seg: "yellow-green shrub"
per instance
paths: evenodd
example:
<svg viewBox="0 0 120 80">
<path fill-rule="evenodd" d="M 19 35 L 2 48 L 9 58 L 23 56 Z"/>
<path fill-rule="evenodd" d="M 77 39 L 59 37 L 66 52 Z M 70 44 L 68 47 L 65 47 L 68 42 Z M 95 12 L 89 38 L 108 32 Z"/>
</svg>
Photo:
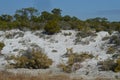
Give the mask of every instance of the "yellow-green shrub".
<svg viewBox="0 0 120 80">
<path fill-rule="evenodd" d="M 75 63 L 84 61 L 85 59 L 89 59 L 93 58 L 93 55 L 86 52 L 84 52 L 80 53 L 82 54 L 74 53 L 70 55 L 69 55 L 68 59 L 68 63 L 69 65 L 73 65 Z"/>
<path fill-rule="evenodd" d="M 93 58 L 93 55 L 86 52 L 82 52 L 81 54 L 76 53 L 72 53 L 67 56 L 68 58 L 68 60 L 66 64 L 65 63 L 61 63 L 57 66 L 61 69 L 62 69 L 62 71 L 69 73 L 73 71 L 77 71 L 76 70 L 81 68 L 82 65 L 80 63 L 87 59 L 89 59 Z M 72 50 L 72 52 L 73 52 L 73 51 Z M 79 67 L 78 68 L 78 66 L 79 66 Z M 74 68 L 75 68 L 75 69 L 74 70 Z"/>
<path fill-rule="evenodd" d="M 120 72 L 120 59 L 117 59 L 117 66 L 114 71 L 116 72 Z"/>
<path fill-rule="evenodd" d="M 38 51 L 32 50 L 32 52 L 23 54 L 20 56 L 21 55 L 16 56 L 12 56 L 11 55 L 10 60 L 14 60 L 16 62 L 9 65 L 13 66 L 15 68 L 23 68 L 36 69 L 44 69 L 49 68 L 50 65 L 52 65 L 52 60 L 48 58 L 48 56 L 41 51 Z"/>
<path fill-rule="evenodd" d="M 72 66 L 64 64 L 65 63 L 60 63 L 58 66 L 58 68 L 63 69 L 61 70 L 67 73 L 71 73 L 72 72 L 72 68 L 71 70 Z"/>
</svg>

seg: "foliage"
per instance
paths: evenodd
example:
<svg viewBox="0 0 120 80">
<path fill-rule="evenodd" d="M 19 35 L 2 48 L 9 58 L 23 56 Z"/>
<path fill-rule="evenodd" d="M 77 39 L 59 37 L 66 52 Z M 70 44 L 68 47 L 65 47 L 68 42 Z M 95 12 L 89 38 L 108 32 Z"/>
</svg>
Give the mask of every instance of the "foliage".
<svg viewBox="0 0 120 80">
<path fill-rule="evenodd" d="M 114 71 L 116 72 L 120 72 L 120 59 L 116 59 L 118 60 L 115 62 L 117 62 L 117 66 L 116 66 Z"/>
<path fill-rule="evenodd" d="M 0 42 L 0 50 L 2 50 L 5 45 L 4 43 Z"/>
<path fill-rule="evenodd" d="M 64 33 L 64 36 L 71 36 L 73 34 L 70 32 L 68 33 Z"/>
<path fill-rule="evenodd" d="M 79 54 L 77 53 L 70 54 L 68 58 L 68 63 L 69 65 L 73 65 L 73 64 L 78 62 L 82 62 L 86 59 L 90 59 L 93 58 L 93 55 L 86 52 L 83 52 Z"/>
<path fill-rule="evenodd" d="M 112 54 L 116 52 L 114 51 L 116 51 L 114 47 L 110 46 L 112 47 L 109 47 L 106 53 L 107 54 Z"/>
<path fill-rule="evenodd" d="M 71 20 L 71 17 L 68 15 L 64 16 L 63 16 L 62 20 L 63 18 L 63 21 L 67 21 L 67 22 Z"/>
<path fill-rule="evenodd" d="M 115 60 L 108 59 L 107 60 L 98 62 L 99 68 L 99 70 L 106 71 L 111 71 L 109 70 L 114 71 L 114 69 L 116 65 L 114 61 Z"/>
<path fill-rule="evenodd" d="M 118 59 L 120 56 L 120 54 L 118 52 L 117 54 L 113 54 L 112 57 L 114 59 Z"/>
<path fill-rule="evenodd" d="M 84 38 L 90 36 L 96 36 L 98 35 L 93 32 L 87 31 L 88 32 L 81 31 L 77 33 L 76 36 L 76 37 L 80 37 Z"/>
<path fill-rule="evenodd" d="M 54 15 L 60 16 L 61 14 L 61 12 L 62 10 L 55 8 L 51 11 Z"/>
<path fill-rule="evenodd" d="M 111 71 L 109 70 L 116 72 L 120 72 L 120 59 L 119 58 L 115 60 L 110 59 L 106 59 L 108 60 L 98 62 L 98 65 L 100 65 L 99 68 L 100 70 L 105 71 Z"/>
<path fill-rule="evenodd" d="M 52 50 L 53 53 L 59 52 L 56 50 Z"/>
<path fill-rule="evenodd" d="M 16 20 L 29 20 L 32 19 L 32 18 L 34 15 L 35 14 L 39 11 L 38 10 L 32 7 L 28 7 L 30 8 L 23 8 L 19 10 L 16 11 L 16 15 L 15 16 Z M 18 19 L 18 18 L 19 18 L 20 19 Z"/>
<path fill-rule="evenodd" d="M 2 21 L 11 22 L 13 18 L 11 15 L 6 14 L 2 14 L 0 17 L 0 18 Z"/>
<path fill-rule="evenodd" d="M 102 41 L 109 40 L 110 37 L 108 36 L 106 36 L 102 38 Z"/>
<path fill-rule="evenodd" d="M 16 29 L 17 27 L 17 29 L 26 30 L 26 29 L 33 30 L 43 29 L 46 26 L 44 25 L 50 24 L 49 21 L 56 21 L 57 23 L 57 25 L 55 25 L 60 27 L 60 29 L 70 29 L 68 30 L 72 29 L 85 32 L 85 33 L 89 30 L 93 30 L 97 32 L 100 31 L 107 31 L 109 32 L 116 31 L 120 32 L 120 22 L 112 22 L 108 21 L 108 19 L 104 17 L 102 18 L 100 17 L 92 18 L 82 21 L 84 20 L 81 20 L 74 16 L 72 18 L 70 15 L 66 15 L 62 16 L 61 13 L 62 15 L 62 10 L 58 8 L 55 8 L 49 12 L 45 11 L 41 12 L 41 15 L 38 11 L 38 10 L 32 7 L 27 7 L 29 8 L 24 8 L 16 10 L 15 14 L 11 15 L 7 14 L 4 14 L 0 15 L 0 30 Z M 53 32 L 51 33 L 54 33 L 54 29 Z M 54 22 L 53 23 L 54 25 Z M 56 30 L 55 31 L 56 33 Z"/>
<path fill-rule="evenodd" d="M 115 46 L 119 46 L 120 44 L 120 40 L 119 35 L 115 35 L 111 36 L 111 37 L 109 41 L 109 44 L 115 44 Z"/>
<path fill-rule="evenodd" d="M 41 51 L 37 51 L 34 50 L 30 51 L 32 52 L 28 51 L 20 56 L 21 55 L 16 56 L 12 56 L 8 59 L 10 60 L 14 60 L 15 62 L 16 63 L 11 63 L 9 64 L 15 68 L 27 68 L 32 69 L 30 68 L 35 69 L 43 69 L 50 68 L 48 67 L 52 64 L 52 60 L 47 57 L 49 56 L 45 56 L 47 55 Z"/>
<path fill-rule="evenodd" d="M 72 72 L 72 68 L 71 70 L 72 66 L 67 65 L 64 63 L 60 63 L 58 66 L 58 68 L 63 69 L 61 70 L 67 73 L 71 73 Z"/>
<path fill-rule="evenodd" d="M 85 44 L 89 44 L 89 41 L 81 42 L 81 38 L 83 38 L 91 36 L 93 37 L 98 35 L 97 34 L 93 32 L 89 31 L 85 32 L 83 31 L 79 31 L 76 35 L 76 39 L 74 40 L 75 44 L 75 45 L 81 43 Z"/>
<path fill-rule="evenodd" d="M 69 56 L 65 56 L 69 59 L 68 60 L 66 64 L 65 63 L 61 63 L 57 66 L 61 69 L 62 69 L 62 71 L 69 73 L 70 73 L 77 70 L 81 68 L 82 66 L 80 63 L 87 59 L 89 59 L 93 58 L 93 55 L 86 52 L 83 52 L 79 54 L 77 53 L 71 53 L 67 55 Z M 71 50 L 71 52 L 72 52 L 72 51 Z"/>
<path fill-rule="evenodd" d="M 52 14 L 46 11 L 43 11 L 41 14 L 40 19 L 42 22 L 46 22 L 47 21 L 52 20 Z"/>
<path fill-rule="evenodd" d="M 57 21 L 53 20 L 51 21 L 50 21 L 45 25 L 44 29 L 46 33 L 51 34 L 58 33 L 60 31 L 60 27 L 58 25 Z"/>
</svg>

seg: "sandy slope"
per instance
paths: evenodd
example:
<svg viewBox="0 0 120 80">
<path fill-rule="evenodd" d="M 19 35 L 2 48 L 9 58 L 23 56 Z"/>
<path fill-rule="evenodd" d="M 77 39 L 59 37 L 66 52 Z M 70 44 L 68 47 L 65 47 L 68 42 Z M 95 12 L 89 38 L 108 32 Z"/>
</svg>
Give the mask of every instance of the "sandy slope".
<svg viewBox="0 0 120 80">
<path fill-rule="evenodd" d="M 73 48 L 73 52 L 78 52 L 76 53 L 85 52 L 89 52 L 89 53 L 94 55 L 95 57 L 93 59 L 87 60 L 82 63 L 83 67 L 84 68 L 82 68 L 76 72 L 76 74 L 85 75 L 87 71 L 88 72 L 90 73 L 88 75 L 92 76 L 95 75 L 99 75 L 102 73 L 98 72 L 97 63 L 99 61 L 104 60 L 110 57 L 112 55 L 105 54 L 106 52 L 107 44 L 106 46 L 107 41 L 102 41 L 102 38 L 106 36 L 111 36 L 106 32 L 102 31 L 96 34 L 98 35 L 95 37 L 90 36 L 85 38 L 82 38 L 82 41 L 89 41 L 89 44 L 84 44 L 86 45 L 80 44 L 75 45 L 75 42 L 74 42 L 76 38 L 75 36 L 77 32 L 78 31 L 68 30 L 63 30 L 59 33 L 54 35 L 46 35 L 41 33 L 41 31 L 34 31 L 36 32 L 28 31 L 25 32 L 17 30 L 13 30 L 9 31 L 0 31 L 0 41 L 5 43 L 5 46 L 1 52 L 6 56 L 12 54 L 17 55 L 19 51 L 28 49 L 29 48 L 34 47 L 30 45 L 32 45 L 36 46 L 36 45 L 43 49 L 48 56 L 54 61 L 53 65 L 50 67 L 56 67 L 56 65 L 63 61 L 64 63 L 67 59 L 66 58 L 62 58 L 61 56 L 66 53 L 66 48 Z M 0 60 L 1 68 L 3 64 L 6 64 L 6 60 L 5 62 L 4 57 L 1 56 Z M 71 33 L 71 35 L 66 35 L 68 36 L 63 35 L 66 33 Z M 52 50 L 56 50 L 58 52 L 52 52 Z M 9 33 L 11 35 L 8 37 Z M 113 73 L 111 72 L 111 74 L 115 74 Z M 87 66 L 90 65 L 90 67 Z"/>
</svg>

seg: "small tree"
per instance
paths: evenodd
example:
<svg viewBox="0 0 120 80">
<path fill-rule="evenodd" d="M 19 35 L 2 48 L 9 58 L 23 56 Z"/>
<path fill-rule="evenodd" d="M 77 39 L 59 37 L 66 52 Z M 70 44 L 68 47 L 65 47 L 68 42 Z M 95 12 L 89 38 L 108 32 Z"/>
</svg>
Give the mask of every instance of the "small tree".
<svg viewBox="0 0 120 80">
<path fill-rule="evenodd" d="M 45 26 L 44 28 L 45 32 L 49 33 L 47 34 L 51 34 L 58 33 L 60 31 L 60 27 L 58 25 L 57 21 L 53 20 L 52 21 L 48 21 Z"/>
<path fill-rule="evenodd" d="M 61 12 L 62 10 L 56 8 L 51 11 L 54 15 L 56 15 L 61 16 Z"/>
</svg>

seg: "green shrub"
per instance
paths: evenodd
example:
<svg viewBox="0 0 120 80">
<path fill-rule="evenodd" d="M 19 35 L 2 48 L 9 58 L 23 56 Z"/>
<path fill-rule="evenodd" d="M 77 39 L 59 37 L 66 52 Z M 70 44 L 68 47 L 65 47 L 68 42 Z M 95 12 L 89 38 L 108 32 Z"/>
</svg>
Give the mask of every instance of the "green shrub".
<svg viewBox="0 0 120 80">
<path fill-rule="evenodd" d="M 31 52 L 27 51 L 27 53 L 25 53 L 20 56 L 21 55 L 16 56 L 12 56 L 8 59 L 10 60 L 14 60 L 16 62 L 11 64 L 10 62 L 10 66 L 13 66 L 15 68 L 22 68 L 37 69 L 44 69 L 49 68 L 50 65 L 52 65 L 52 60 L 48 58 L 49 57 L 45 55 L 47 54 L 45 54 L 41 51 L 37 51 L 33 50 Z"/>
<path fill-rule="evenodd" d="M 119 46 L 120 44 L 120 40 L 119 35 L 115 35 L 111 36 L 109 43 L 110 44 L 116 44 L 114 45 Z"/>
<path fill-rule="evenodd" d="M 106 36 L 102 38 L 102 41 L 108 40 L 110 37 Z"/>
<path fill-rule="evenodd" d="M 91 54 L 86 53 L 88 52 L 83 52 L 80 54 L 76 53 L 72 53 L 67 56 L 68 58 L 68 60 L 66 64 L 65 63 L 61 63 L 57 66 L 61 69 L 62 69 L 62 71 L 69 73 L 70 73 L 77 70 L 81 68 L 82 66 L 80 63 L 87 59 L 89 59 L 93 58 L 93 55 Z"/>
<path fill-rule="evenodd" d="M 112 57 L 114 59 L 118 59 L 120 56 L 120 54 L 118 52 L 117 54 L 113 54 Z"/>
<path fill-rule="evenodd" d="M 5 45 L 4 43 L 0 42 L 0 50 L 2 50 Z"/>
<path fill-rule="evenodd" d="M 70 32 L 68 33 L 64 33 L 64 36 L 71 36 L 73 34 Z"/>
<path fill-rule="evenodd" d="M 114 70 L 116 66 L 116 62 L 115 64 L 114 60 L 108 59 L 107 60 L 98 62 L 99 68 L 99 70 L 106 71 L 111 71 L 109 70 L 113 71 L 114 71 Z"/>
<path fill-rule="evenodd" d="M 105 71 L 109 71 L 120 72 L 120 59 L 118 59 L 120 58 L 116 59 L 116 63 L 115 61 L 111 59 L 106 59 L 108 60 L 98 62 L 99 68 L 100 70 Z"/>
<path fill-rule="evenodd" d="M 76 37 L 80 37 L 84 38 L 90 36 L 96 36 L 98 35 L 94 33 L 89 31 L 87 32 L 81 31 L 77 33 L 76 36 Z"/>
<path fill-rule="evenodd" d="M 56 50 L 52 50 L 53 53 L 59 52 Z"/>
<path fill-rule="evenodd" d="M 58 25 L 57 21 L 53 20 L 52 21 L 48 21 L 45 26 L 44 29 L 46 33 L 51 34 L 58 33 L 60 31 L 60 27 Z"/>
<path fill-rule="evenodd" d="M 116 66 L 114 71 L 116 72 L 120 72 L 120 59 L 117 59 L 117 63 L 116 61 L 117 65 L 118 66 Z"/>
<path fill-rule="evenodd" d="M 96 29 L 96 32 L 104 31 L 105 30 L 101 27 L 94 28 Z"/>
<path fill-rule="evenodd" d="M 109 47 L 106 53 L 107 54 L 114 54 L 116 50 L 115 49 L 114 47 Z"/>
<path fill-rule="evenodd" d="M 67 65 L 63 63 L 60 63 L 58 66 L 58 68 L 63 69 L 61 70 L 67 73 L 71 73 L 72 72 L 72 68 L 71 70 L 72 66 Z"/>
<path fill-rule="evenodd" d="M 69 55 L 68 59 L 68 63 L 69 65 L 73 65 L 73 64 L 78 62 L 82 62 L 86 59 L 90 59 L 93 58 L 93 55 L 86 52 L 82 52 L 81 54 L 75 53 L 74 53 L 70 55 Z"/>
</svg>

